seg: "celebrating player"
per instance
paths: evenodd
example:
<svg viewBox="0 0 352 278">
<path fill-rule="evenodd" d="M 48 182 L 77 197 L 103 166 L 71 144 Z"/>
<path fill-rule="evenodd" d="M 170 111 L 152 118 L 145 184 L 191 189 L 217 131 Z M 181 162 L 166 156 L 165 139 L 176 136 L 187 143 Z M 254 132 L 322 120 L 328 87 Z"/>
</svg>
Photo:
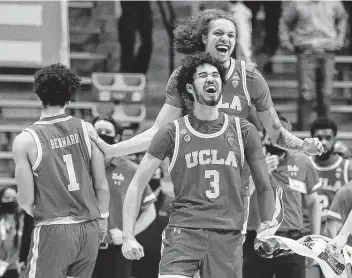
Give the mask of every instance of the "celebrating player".
<svg viewBox="0 0 352 278">
<path fill-rule="evenodd" d="M 241 233 L 246 217 L 243 192 L 247 190 L 247 183 L 241 179 L 245 158 L 253 174 L 253 179 L 257 188 L 262 228 L 272 219 L 274 208 L 274 196 L 270 183 L 266 164 L 259 135 L 255 127 L 245 120 L 219 112 L 218 106 L 222 95 L 222 85 L 225 78 L 225 70 L 224 65 L 207 54 L 203 53 L 184 59 L 179 73 L 178 84 L 179 91 L 185 95 L 190 95 L 194 102 L 193 113 L 165 126 L 156 134 L 133 179 L 126 194 L 123 212 L 123 226 L 124 242 L 122 250 L 127 259 L 140 259 L 143 255 L 143 248 L 136 240 L 133 233 L 135 226 L 141 194 L 153 174 L 162 161 L 168 156 L 171 160 L 169 169 L 174 187 L 175 198 L 172 202 L 171 214 L 168 226 L 165 231 L 159 272 L 161 276 L 170 278 L 191 277 L 199 270 L 201 277 L 217 278 L 242 277 L 242 247 L 243 237 Z"/>
<path fill-rule="evenodd" d="M 88 132 L 96 133 L 92 125 L 80 119 L 63 114 L 66 106 L 79 87 L 80 81 L 78 77 L 63 65 L 55 64 L 44 68 L 35 75 L 34 88 L 43 106 L 40 119 L 17 136 L 13 144 L 13 155 L 16 165 L 15 175 L 18 188 L 18 203 L 26 212 L 34 217 L 35 222 L 26 277 L 45 278 L 90 277 L 93 271 L 98 251 L 99 241 L 104 239 L 106 233 L 109 202 L 109 189 L 105 175 L 104 158 L 98 147 L 91 143 Z"/>
<path fill-rule="evenodd" d="M 245 61 L 235 60 L 230 57 L 236 44 L 236 29 L 235 22 L 231 14 L 220 10 L 213 9 L 204 11 L 191 18 L 185 25 L 178 26 L 175 31 L 175 45 L 178 52 L 186 54 L 191 54 L 205 51 L 213 57 L 221 60 L 226 70 L 226 75 L 223 94 L 219 103 L 219 108 L 228 114 L 248 118 L 250 111 L 255 112 L 253 105 L 254 105 L 265 128 L 274 142 L 285 149 L 303 151 L 313 155 L 322 153 L 322 145 L 316 138 L 308 138 L 303 141 L 284 129 L 279 120 L 272 101 L 267 83 L 261 74 L 252 66 L 246 66 Z M 172 121 L 192 111 L 192 101 L 188 95 L 184 96 L 176 85 L 182 71 L 180 66 L 173 73 L 169 79 L 166 90 L 166 101 L 151 128 L 129 140 L 111 146 L 98 138 L 92 137 L 107 157 L 125 155 L 146 150 L 157 131 Z"/>
</svg>

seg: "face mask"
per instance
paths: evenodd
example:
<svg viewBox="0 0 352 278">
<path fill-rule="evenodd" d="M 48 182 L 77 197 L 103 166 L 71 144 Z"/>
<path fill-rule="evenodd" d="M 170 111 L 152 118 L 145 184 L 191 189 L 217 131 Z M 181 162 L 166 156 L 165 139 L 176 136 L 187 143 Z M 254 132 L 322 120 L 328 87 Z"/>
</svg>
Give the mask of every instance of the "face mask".
<svg viewBox="0 0 352 278">
<path fill-rule="evenodd" d="M 110 136 L 103 134 L 98 134 L 101 139 L 107 143 L 107 144 L 112 145 L 115 143 L 115 138 L 114 136 Z"/>
<path fill-rule="evenodd" d="M 271 155 L 275 155 L 280 156 L 284 153 L 286 152 L 286 151 L 278 147 L 276 147 L 271 144 L 264 144 L 265 149 L 267 154 L 270 153 Z"/>
<path fill-rule="evenodd" d="M 1 203 L 0 207 L 0 211 L 2 211 L 4 213 L 12 214 L 17 210 L 18 206 L 17 202 L 16 201 L 12 201 L 12 202 Z"/>
</svg>

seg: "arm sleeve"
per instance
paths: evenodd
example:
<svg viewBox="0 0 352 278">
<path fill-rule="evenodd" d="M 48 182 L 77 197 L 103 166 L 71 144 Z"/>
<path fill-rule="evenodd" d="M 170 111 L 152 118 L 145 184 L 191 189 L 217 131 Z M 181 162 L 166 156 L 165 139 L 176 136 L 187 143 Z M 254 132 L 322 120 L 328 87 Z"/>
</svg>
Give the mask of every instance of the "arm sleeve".
<svg viewBox="0 0 352 278">
<path fill-rule="evenodd" d="M 156 201 L 156 197 L 152 190 L 151 189 L 149 185 L 148 184 L 144 191 L 142 197 L 141 207 L 140 210 L 142 211 L 149 207 L 149 205 L 150 205 Z"/>
<path fill-rule="evenodd" d="M 343 222 L 345 222 L 352 208 L 351 209 L 352 201 L 352 194 L 351 189 L 346 186 L 345 186 L 338 190 L 338 191 L 335 196 L 329 209 L 328 216 L 330 218 L 339 220 Z"/>
<path fill-rule="evenodd" d="M 166 86 L 166 99 L 165 103 L 176 107 L 181 108 L 185 106 L 184 100 L 181 95 L 177 88 L 178 78 L 178 77 L 180 73 L 180 67 L 176 68 L 169 78 L 168 82 Z"/>
<path fill-rule="evenodd" d="M 173 123 L 169 123 L 169 124 L 157 132 L 153 138 L 147 152 L 156 158 L 157 158 L 162 161 L 167 157 L 171 158 L 172 156 L 174 144 L 175 132 L 175 126 Z"/>
<path fill-rule="evenodd" d="M 317 191 L 322 185 L 322 184 L 320 181 L 319 176 L 316 170 L 312 164 L 309 160 L 307 156 L 306 159 L 306 166 L 307 171 L 306 178 L 307 194 L 311 194 Z"/>
<path fill-rule="evenodd" d="M 273 104 L 269 88 L 267 82 L 262 75 L 257 69 L 253 67 L 253 68 L 247 70 L 247 81 L 249 92 L 251 96 L 251 100 L 255 106 L 257 111 L 260 112 L 266 111 L 273 107 Z"/>
<path fill-rule="evenodd" d="M 23 230 L 23 234 L 21 242 L 19 257 L 19 261 L 22 262 L 27 262 L 27 258 L 29 253 L 31 240 L 32 232 L 34 228 L 34 218 L 28 214 L 26 212 L 24 218 Z"/>
</svg>

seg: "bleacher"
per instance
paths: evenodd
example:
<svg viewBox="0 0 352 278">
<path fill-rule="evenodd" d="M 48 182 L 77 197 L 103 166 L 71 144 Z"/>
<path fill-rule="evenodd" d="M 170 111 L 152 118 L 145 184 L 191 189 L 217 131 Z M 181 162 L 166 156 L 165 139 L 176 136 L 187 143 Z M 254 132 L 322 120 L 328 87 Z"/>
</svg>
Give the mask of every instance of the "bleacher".
<svg viewBox="0 0 352 278">
<path fill-rule="evenodd" d="M 70 114 L 89 120 L 99 113 L 96 103 L 91 102 L 92 94 L 92 82 L 91 73 L 105 70 L 118 60 L 117 54 L 118 52 L 116 34 L 112 35 L 113 41 L 108 44 L 107 40 L 111 34 L 114 22 L 108 7 L 104 7 L 104 2 L 86 1 L 69 1 L 70 26 L 71 67 L 81 75 L 82 90 L 71 103 L 68 110 Z M 11 154 L 11 145 L 14 138 L 23 128 L 32 123 L 38 118 L 40 111 L 40 103 L 32 91 L 33 73 L 25 74 L 16 72 L 6 73 L 0 72 L 0 91 L 1 97 L 0 110 L 0 185 L 14 183 L 14 167 Z M 161 22 L 159 12 L 155 7 L 154 53 L 158 53 L 151 62 L 146 92 L 145 105 L 145 110 L 140 111 L 135 116 L 137 121 L 145 118 L 149 123 L 154 120 L 164 101 L 164 88 L 168 75 L 168 64 L 168 45 L 164 44 L 166 35 Z M 280 56 L 273 57 L 274 69 L 274 75 L 266 76 L 276 109 L 295 123 L 297 117 L 296 113 L 297 107 L 297 82 L 293 72 L 295 60 L 295 56 Z M 346 80 L 343 74 L 334 80 L 334 95 L 331 110 L 334 119 L 338 122 L 340 130 L 338 137 L 347 142 L 349 147 L 352 147 L 351 116 L 352 111 L 350 90 L 352 86 L 352 81 Z M 187 17 L 190 9 L 174 2 L 176 13 L 180 16 Z M 352 64 L 352 57 L 338 56 L 335 61 L 341 65 Z M 307 131 L 295 131 L 296 135 L 302 138 L 310 136 Z M 176 65 L 181 57 L 176 56 Z M 104 15 L 95 15 L 100 12 Z M 95 18 L 88 22 L 89 18 Z"/>
</svg>

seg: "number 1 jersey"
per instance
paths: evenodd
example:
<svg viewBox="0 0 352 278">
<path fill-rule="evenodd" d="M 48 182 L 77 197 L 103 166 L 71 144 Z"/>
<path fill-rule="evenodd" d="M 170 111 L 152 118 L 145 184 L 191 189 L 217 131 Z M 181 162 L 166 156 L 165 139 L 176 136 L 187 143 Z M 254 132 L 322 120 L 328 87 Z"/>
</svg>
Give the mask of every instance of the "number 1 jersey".
<svg viewBox="0 0 352 278">
<path fill-rule="evenodd" d="M 174 188 L 175 197 L 171 204 L 171 212 L 169 224 L 173 226 L 185 227 L 199 229 L 241 230 L 245 216 L 243 202 L 243 191 L 241 179 L 241 174 L 244 161 L 244 152 L 240 122 L 239 118 L 224 114 L 224 125 L 218 132 L 210 134 L 204 134 L 193 129 L 187 116 L 173 122 L 176 128 L 175 137 L 175 145 L 169 169 Z"/>
<path fill-rule="evenodd" d="M 87 128 L 85 122 L 81 119 L 65 115 L 60 115 L 53 117 L 43 118 L 24 130 L 31 134 L 35 141 L 38 155 L 35 163 L 32 168 L 35 185 L 34 218 L 36 224 L 54 224 L 58 221 L 71 221 L 76 222 L 87 221 L 96 219 L 100 215 L 98 205 L 95 196 L 91 174 L 91 146 Z"/>
</svg>

